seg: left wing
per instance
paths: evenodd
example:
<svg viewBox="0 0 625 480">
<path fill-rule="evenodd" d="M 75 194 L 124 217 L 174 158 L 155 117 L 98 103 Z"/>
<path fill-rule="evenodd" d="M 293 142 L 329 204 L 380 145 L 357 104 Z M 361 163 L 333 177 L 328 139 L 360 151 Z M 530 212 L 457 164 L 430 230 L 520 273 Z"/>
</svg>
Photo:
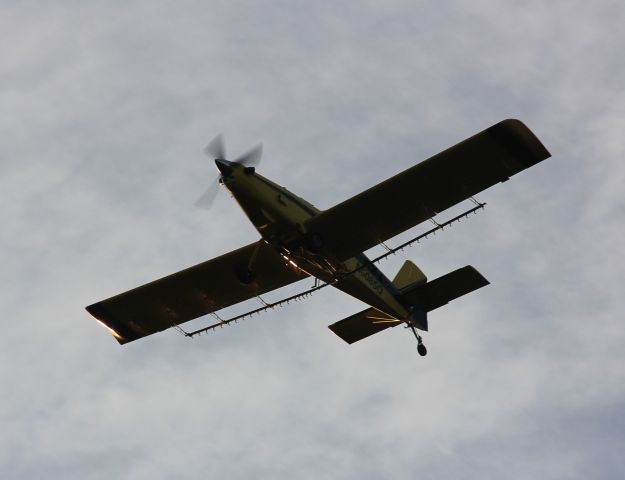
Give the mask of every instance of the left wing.
<svg viewBox="0 0 625 480">
<path fill-rule="evenodd" d="M 436 214 L 534 165 L 549 157 L 549 153 L 535 135 L 519 120 L 509 119 L 501 122 L 373 187 L 311 218 L 304 226 L 310 235 L 319 235 L 327 253 L 341 260 L 354 256 L 432 217 Z"/>
<path fill-rule="evenodd" d="M 261 240 L 253 263 L 254 281 L 248 285 L 242 284 L 236 276 L 236 269 L 248 265 L 258 244 L 254 243 L 139 287 L 86 307 L 87 311 L 110 329 L 120 345 L 163 330 L 308 277 L 307 273 L 289 266 L 272 247 Z"/>
</svg>

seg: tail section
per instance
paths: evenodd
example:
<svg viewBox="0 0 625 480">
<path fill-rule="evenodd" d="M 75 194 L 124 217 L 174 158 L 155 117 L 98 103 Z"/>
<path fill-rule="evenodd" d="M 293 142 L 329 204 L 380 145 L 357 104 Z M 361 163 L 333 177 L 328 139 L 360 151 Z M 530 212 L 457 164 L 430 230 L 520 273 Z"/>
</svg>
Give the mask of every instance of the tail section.
<svg viewBox="0 0 625 480">
<path fill-rule="evenodd" d="M 444 305 L 457 298 L 489 284 L 487 280 L 472 266 L 466 266 L 429 282 L 421 270 L 412 262 L 406 261 L 392 282 L 400 291 L 398 298 L 408 311 L 412 312 L 410 317 L 405 319 L 397 319 L 375 308 L 370 308 L 346 318 L 329 326 L 332 331 L 348 343 L 353 343 L 393 326 L 403 323 L 407 323 L 421 330 L 428 330 L 427 312 L 431 311 Z"/>
</svg>

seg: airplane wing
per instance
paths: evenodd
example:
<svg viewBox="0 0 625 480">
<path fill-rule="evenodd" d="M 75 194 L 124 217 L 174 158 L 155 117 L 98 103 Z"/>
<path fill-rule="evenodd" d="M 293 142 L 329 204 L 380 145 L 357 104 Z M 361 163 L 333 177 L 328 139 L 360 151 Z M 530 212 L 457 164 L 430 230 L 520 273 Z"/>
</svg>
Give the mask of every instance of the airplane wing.
<svg viewBox="0 0 625 480">
<path fill-rule="evenodd" d="M 308 277 L 306 273 L 287 265 L 273 247 L 261 241 L 259 249 L 254 260 L 254 281 L 248 285 L 241 284 L 235 272 L 237 268 L 246 267 L 258 243 L 254 243 L 139 287 L 86 307 L 88 312 L 110 329 L 120 345 L 163 330 Z"/>
<path fill-rule="evenodd" d="M 550 154 L 535 135 L 519 120 L 507 119 L 365 191 L 311 218 L 305 225 L 307 233 L 320 235 L 325 250 L 342 260 L 352 257 L 432 217 L 436 214 L 500 182 L 508 180 L 511 176 L 548 158 Z"/>
</svg>

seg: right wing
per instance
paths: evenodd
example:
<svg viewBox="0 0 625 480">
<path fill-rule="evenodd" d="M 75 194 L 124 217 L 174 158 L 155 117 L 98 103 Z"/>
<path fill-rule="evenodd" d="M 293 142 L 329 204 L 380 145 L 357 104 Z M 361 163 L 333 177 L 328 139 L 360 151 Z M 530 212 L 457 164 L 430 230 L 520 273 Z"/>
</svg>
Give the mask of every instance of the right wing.
<svg viewBox="0 0 625 480">
<path fill-rule="evenodd" d="M 549 157 L 549 153 L 535 135 L 521 121 L 509 119 L 501 122 L 337 205 L 316 215 L 306 222 L 305 227 L 309 235 L 319 235 L 325 252 L 340 260 L 352 257 L 432 217 L 436 214 L 534 165 Z"/>
<path fill-rule="evenodd" d="M 123 344 L 166 329 L 308 277 L 306 273 L 289 265 L 272 247 L 261 240 L 253 263 L 254 279 L 252 283 L 246 285 L 240 282 L 236 274 L 237 268 L 246 267 L 253 255 L 258 243 L 251 244 L 181 271 L 86 307 L 87 311 L 111 330 L 119 343 Z"/>
</svg>

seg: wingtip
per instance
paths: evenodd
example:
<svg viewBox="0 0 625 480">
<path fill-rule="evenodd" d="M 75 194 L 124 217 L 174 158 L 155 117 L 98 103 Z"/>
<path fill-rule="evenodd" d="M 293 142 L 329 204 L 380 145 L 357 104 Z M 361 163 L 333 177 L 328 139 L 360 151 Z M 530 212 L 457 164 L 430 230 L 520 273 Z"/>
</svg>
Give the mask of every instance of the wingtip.
<svg viewBox="0 0 625 480">
<path fill-rule="evenodd" d="M 100 302 L 85 307 L 86 311 L 96 319 L 100 324 L 106 328 L 120 345 L 122 345 L 138 338 L 121 325 L 105 310 Z"/>
<path fill-rule="evenodd" d="M 551 153 L 547 149 L 540 140 L 525 123 L 518 119 L 510 118 L 502 121 L 494 125 L 487 130 L 504 143 L 514 148 L 515 151 L 522 152 L 522 158 L 527 165 L 526 168 L 534 165 L 550 157 Z"/>
</svg>

